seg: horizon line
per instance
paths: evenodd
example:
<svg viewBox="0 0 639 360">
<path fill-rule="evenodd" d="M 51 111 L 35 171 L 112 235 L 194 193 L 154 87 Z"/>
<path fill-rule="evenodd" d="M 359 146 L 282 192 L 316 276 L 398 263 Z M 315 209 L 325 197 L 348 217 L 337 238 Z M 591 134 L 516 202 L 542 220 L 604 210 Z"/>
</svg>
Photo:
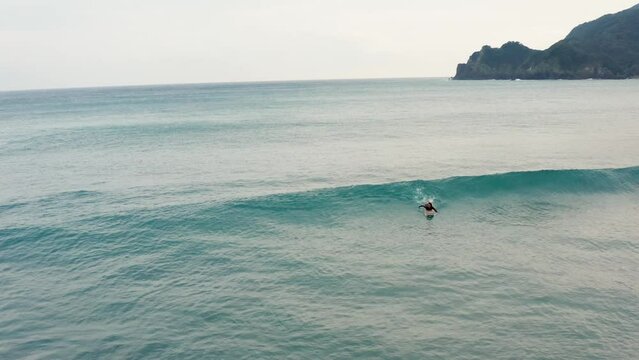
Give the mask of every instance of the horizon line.
<svg viewBox="0 0 639 360">
<path fill-rule="evenodd" d="M 329 78 L 277 80 L 249 80 L 227 81 L 197 82 L 171 83 L 151 83 L 111 85 L 96 85 L 60 87 L 29 88 L 21 89 L 8 89 L 4 90 L 0 89 L 0 93 L 20 92 L 68 90 L 98 89 L 119 88 L 149 87 L 172 86 L 205 85 L 260 84 L 277 83 L 312 82 L 345 81 L 387 80 L 434 79 L 449 79 L 453 77 L 449 76 L 409 76 L 407 77 L 373 77 L 351 78 Z"/>
</svg>

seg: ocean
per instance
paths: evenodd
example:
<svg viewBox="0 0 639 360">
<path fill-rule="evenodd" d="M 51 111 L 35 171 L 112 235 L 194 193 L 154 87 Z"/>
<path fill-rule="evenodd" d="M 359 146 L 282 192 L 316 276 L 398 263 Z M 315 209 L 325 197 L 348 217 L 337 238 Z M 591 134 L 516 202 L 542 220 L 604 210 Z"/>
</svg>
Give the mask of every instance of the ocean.
<svg viewBox="0 0 639 360">
<path fill-rule="evenodd" d="M 639 81 L 452 81 L 445 79 L 386 79 L 145 86 L 0 92 L 0 359 L 637 359 L 639 345 Z M 440 212 L 430 221 L 417 207 L 430 198 Z"/>
</svg>

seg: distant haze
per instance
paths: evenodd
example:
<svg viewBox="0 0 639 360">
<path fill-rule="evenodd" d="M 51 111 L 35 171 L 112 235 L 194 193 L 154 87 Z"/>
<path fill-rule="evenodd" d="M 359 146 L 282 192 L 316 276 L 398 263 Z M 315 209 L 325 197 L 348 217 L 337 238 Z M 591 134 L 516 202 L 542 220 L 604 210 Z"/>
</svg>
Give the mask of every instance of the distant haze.
<svg viewBox="0 0 639 360">
<path fill-rule="evenodd" d="M 470 54 L 484 45 L 498 46 L 509 40 L 517 40 L 532 48 L 543 49 L 562 38 L 576 25 L 633 6 L 638 0 L 581 1 L 575 0 L 537 0 L 533 1 L 491 0 L 474 1 L 468 0 L 437 1 L 431 0 L 232 0 L 108 0 L 0 0 L 0 90 L 143 84 L 355 78 L 453 76 L 457 63 L 465 62 Z"/>
</svg>

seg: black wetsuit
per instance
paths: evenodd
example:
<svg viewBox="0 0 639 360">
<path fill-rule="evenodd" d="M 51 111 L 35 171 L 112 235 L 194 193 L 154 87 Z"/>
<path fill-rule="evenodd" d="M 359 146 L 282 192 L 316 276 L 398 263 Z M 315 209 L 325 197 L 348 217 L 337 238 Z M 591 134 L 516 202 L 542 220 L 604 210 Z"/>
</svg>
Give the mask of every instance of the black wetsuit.
<svg viewBox="0 0 639 360">
<path fill-rule="evenodd" d="M 437 213 L 438 212 L 436 208 L 430 203 L 428 203 L 424 205 L 420 205 L 419 208 L 423 208 L 422 207 L 427 211 L 433 210 L 434 211 Z"/>
</svg>

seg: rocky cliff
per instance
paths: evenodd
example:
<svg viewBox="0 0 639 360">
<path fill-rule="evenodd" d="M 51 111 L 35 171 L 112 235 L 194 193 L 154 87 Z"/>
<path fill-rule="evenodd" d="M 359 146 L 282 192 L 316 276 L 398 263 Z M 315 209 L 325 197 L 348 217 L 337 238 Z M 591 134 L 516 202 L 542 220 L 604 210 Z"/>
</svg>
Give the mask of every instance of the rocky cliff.
<svg viewBox="0 0 639 360">
<path fill-rule="evenodd" d="M 473 53 L 466 64 L 459 64 L 454 78 L 459 80 L 474 79 L 583 79 L 591 78 L 616 79 L 639 77 L 639 5 L 618 13 L 606 15 L 596 20 L 580 25 L 572 30 L 567 37 L 543 51 L 531 49 L 517 42 L 508 42 L 500 48 L 484 46 L 480 51 Z"/>
</svg>

